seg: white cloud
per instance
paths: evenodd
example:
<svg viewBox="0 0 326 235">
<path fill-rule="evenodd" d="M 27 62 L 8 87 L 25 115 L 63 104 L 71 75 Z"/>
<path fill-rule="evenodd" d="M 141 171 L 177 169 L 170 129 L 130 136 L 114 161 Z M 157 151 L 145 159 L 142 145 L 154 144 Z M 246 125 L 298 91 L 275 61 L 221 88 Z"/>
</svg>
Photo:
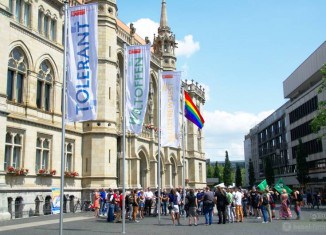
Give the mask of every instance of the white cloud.
<svg viewBox="0 0 326 235">
<path fill-rule="evenodd" d="M 144 39 L 145 39 L 146 35 L 153 43 L 154 34 L 157 34 L 158 29 L 160 24 L 148 18 L 142 18 L 138 20 L 134 22 L 133 21 L 134 26 L 136 29 L 136 33 Z M 126 24 L 129 26 L 130 24 L 131 23 Z"/>
<path fill-rule="evenodd" d="M 212 112 L 204 111 L 203 116 L 205 120 L 204 132 L 206 157 L 211 159 L 213 161 L 217 160 L 220 161 L 224 161 L 225 153 L 226 149 L 228 152 L 231 160 L 237 160 L 244 159 L 244 148 L 243 146 L 244 136 L 249 133 L 249 130 L 271 114 L 275 110 L 264 111 L 257 114 L 239 111 L 239 112 L 230 113 L 225 111 L 217 110 Z"/>
<path fill-rule="evenodd" d="M 188 58 L 193 54 L 200 49 L 200 45 L 199 42 L 193 40 L 193 36 L 191 35 L 186 35 L 183 40 L 176 40 L 178 44 L 178 48 L 176 50 L 176 55 L 179 56 L 185 56 Z"/>
</svg>

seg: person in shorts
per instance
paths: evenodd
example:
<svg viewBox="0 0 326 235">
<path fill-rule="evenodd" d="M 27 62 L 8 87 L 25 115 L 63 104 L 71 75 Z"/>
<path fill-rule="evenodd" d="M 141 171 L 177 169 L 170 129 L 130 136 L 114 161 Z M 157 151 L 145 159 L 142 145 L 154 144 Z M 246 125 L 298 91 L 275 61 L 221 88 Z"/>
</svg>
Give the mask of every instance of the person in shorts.
<svg viewBox="0 0 326 235">
<path fill-rule="evenodd" d="M 193 219 L 194 225 L 197 226 L 197 209 L 198 205 L 197 198 L 194 193 L 194 190 L 192 189 L 190 189 L 189 193 L 186 197 L 186 204 L 188 208 L 189 212 L 189 226 L 193 225 L 192 224 L 191 219 Z"/>
</svg>

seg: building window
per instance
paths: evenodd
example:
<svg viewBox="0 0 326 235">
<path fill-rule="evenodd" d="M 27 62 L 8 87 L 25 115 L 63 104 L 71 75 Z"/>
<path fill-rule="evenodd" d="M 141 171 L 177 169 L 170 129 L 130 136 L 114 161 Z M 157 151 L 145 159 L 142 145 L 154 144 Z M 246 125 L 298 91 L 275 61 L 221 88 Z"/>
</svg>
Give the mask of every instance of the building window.
<svg viewBox="0 0 326 235">
<path fill-rule="evenodd" d="M 40 10 L 39 9 L 38 16 L 38 31 L 41 35 L 42 34 L 42 30 L 43 26 L 42 28 L 43 18 L 43 12 Z"/>
<path fill-rule="evenodd" d="M 50 111 L 51 105 L 50 98 L 52 93 L 53 79 L 53 70 L 48 61 L 43 61 L 39 68 L 37 86 L 37 93 L 36 102 L 37 108 L 42 109 L 46 111 Z"/>
<path fill-rule="evenodd" d="M 21 12 L 22 4 L 22 0 L 16 0 L 16 4 L 15 15 L 15 19 L 19 22 L 21 19 Z"/>
<path fill-rule="evenodd" d="M 22 143 L 23 143 L 22 139 L 22 135 L 18 133 L 13 133 L 7 132 L 6 137 L 5 150 L 4 167 L 5 171 L 10 165 L 16 169 L 21 167 L 22 155 Z"/>
<path fill-rule="evenodd" d="M 50 165 L 50 139 L 46 138 L 37 138 L 36 149 L 36 155 L 35 172 L 38 173 L 40 169 L 49 170 Z"/>
<path fill-rule="evenodd" d="M 19 103 L 23 103 L 23 95 L 24 81 L 27 75 L 27 66 L 26 59 L 24 55 L 20 49 L 16 48 L 10 53 L 9 58 L 7 76 L 7 99 L 11 101 Z"/>
<path fill-rule="evenodd" d="M 44 16 L 44 17 L 43 32 L 45 36 L 45 37 L 49 38 L 49 27 L 50 17 L 48 16 Z"/>
<path fill-rule="evenodd" d="M 50 39 L 54 41 L 56 41 L 56 22 L 53 18 L 51 21 L 50 28 Z"/>
<path fill-rule="evenodd" d="M 24 25 L 27 27 L 31 26 L 30 25 L 31 9 L 31 5 L 26 3 L 23 4 L 25 4 L 24 7 Z"/>
<path fill-rule="evenodd" d="M 66 157 L 65 171 L 71 172 L 73 169 L 73 143 L 67 143 L 66 141 L 65 146 L 65 159 Z"/>
</svg>

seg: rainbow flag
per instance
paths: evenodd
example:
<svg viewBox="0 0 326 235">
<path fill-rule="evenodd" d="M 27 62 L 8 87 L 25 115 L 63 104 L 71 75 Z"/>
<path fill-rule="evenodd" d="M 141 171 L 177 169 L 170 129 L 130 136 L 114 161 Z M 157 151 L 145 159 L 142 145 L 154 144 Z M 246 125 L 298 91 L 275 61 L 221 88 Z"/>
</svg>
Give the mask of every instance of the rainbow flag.
<svg viewBox="0 0 326 235">
<path fill-rule="evenodd" d="M 191 98 L 187 92 L 185 91 L 184 90 L 185 100 L 185 116 L 188 120 L 192 122 L 196 125 L 198 126 L 198 128 L 202 129 L 203 126 L 205 121 L 204 120 L 201 115 L 199 111 L 193 102 Z"/>
</svg>

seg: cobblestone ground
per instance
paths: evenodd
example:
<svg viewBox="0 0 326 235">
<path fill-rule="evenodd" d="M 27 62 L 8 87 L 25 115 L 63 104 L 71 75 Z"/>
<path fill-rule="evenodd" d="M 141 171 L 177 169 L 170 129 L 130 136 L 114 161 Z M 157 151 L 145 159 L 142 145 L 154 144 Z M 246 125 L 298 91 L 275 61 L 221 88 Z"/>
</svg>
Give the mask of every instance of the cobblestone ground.
<svg viewBox="0 0 326 235">
<path fill-rule="evenodd" d="M 160 224 L 157 217 L 146 217 L 138 223 L 131 223 L 127 220 L 125 228 L 126 234 L 185 234 L 189 235 L 193 234 L 197 235 L 202 234 L 244 234 L 248 235 L 259 234 L 315 234 L 326 234 L 326 210 L 311 210 L 303 209 L 301 220 L 274 220 L 272 223 L 262 224 L 262 220 L 251 217 L 245 219 L 244 223 L 224 224 L 217 224 L 217 216 L 214 217 L 212 226 L 204 226 L 204 217 L 200 216 L 199 226 L 188 226 L 188 220 L 181 219 L 182 226 L 173 226 L 169 216 L 161 216 Z M 46 235 L 59 234 L 59 215 L 52 215 L 46 216 L 23 219 L 18 219 L 4 222 L 0 222 L 0 235 L 10 234 L 11 235 Z M 70 220 L 70 222 L 64 222 L 63 227 L 63 234 L 68 235 L 78 234 L 78 235 L 101 234 L 121 234 L 122 230 L 122 224 L 118 223 L 114 224 L 108 223 L 102 218 L 96 220 L 91 212 L 86 213 L 80 213 L 64 215 L 65 220 Z"/>
</svg>

